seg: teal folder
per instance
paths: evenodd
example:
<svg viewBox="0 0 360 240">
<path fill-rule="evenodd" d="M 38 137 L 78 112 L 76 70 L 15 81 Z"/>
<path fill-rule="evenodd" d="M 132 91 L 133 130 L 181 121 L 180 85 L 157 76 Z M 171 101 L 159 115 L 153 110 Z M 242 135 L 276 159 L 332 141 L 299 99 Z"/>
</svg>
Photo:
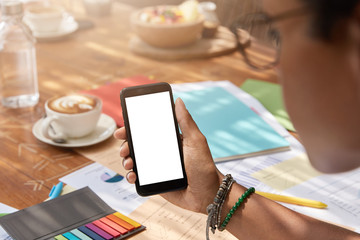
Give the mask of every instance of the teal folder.
<svg viewBox="0 0 360 240">
<path fill-rule="evenodd" d="M 237 159 L 282 151 L 289 150 L 289 144 L 285 138 L 278 134 L 275 130 L 250 108 L 233 95 L 221 87 L 211 87 L 206 89 L 183 92 L 174 92 L 174 99 L 180 97 L 184 102 L 187 108 L 201 131 L 207 139 L 214 161 L 217 162 Z"/>
</svg>

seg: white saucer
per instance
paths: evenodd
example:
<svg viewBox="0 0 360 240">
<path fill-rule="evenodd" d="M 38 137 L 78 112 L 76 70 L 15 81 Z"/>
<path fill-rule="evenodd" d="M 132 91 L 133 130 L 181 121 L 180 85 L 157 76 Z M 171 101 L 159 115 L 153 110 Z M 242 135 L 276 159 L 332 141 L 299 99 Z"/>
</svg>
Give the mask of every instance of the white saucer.
<svg viewBox="0 0 360 240">
<path fill-rule="evenodd" d="M 45 32 L 33 30 L 33 35 L 37 40 L 44 41 L 52 41 L 61 39 L 75 32 L 79 27 L 78 23 L 75 20 L 72 16 L 68 15 L 62 22 L 60 27 L 57 31 L 53 31 Z M 26 22 L 26 18 L 24 18 L 25 23 Z"/>
<path fill-rule="evenodd" d="M 39 119 L 33 126 L 32 132 L 37 139 L 45 143 L 56 146 L 65 147 L 78 147 L 89 146 L 103 141 L 107 139 L 112 135 L 116 128 L 116 124 L 112 117 L 102 113 L 99 120 L 98 124 L 95 130 L 90 134 L 84 137 L 75 139 L 67 139 L 67 143 L 56 143 L 51 140 L 43 135 L 41 129 L 41 123 L 44 119 Z"/>
</svg>

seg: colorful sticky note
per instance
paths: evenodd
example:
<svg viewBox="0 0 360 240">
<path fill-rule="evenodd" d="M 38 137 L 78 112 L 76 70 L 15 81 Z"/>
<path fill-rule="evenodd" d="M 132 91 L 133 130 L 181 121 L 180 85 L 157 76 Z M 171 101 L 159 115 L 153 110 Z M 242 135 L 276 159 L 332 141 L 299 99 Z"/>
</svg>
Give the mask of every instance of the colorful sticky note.
<svg viewBox="0 0 360 240">
<path fill-rule="evenodd" d="M 58 235 L 54 237 L 56 240 L 69 240 L 66 238 L 62 235 Z"/>
<path fill-rule="evenodd" d="M 71 240 L 83 240 L 77 237 L 71 233 L 70 232 L 67 232 L 62 234 L 66 239 Z"/>
<path fill-rule="evenodd" d="M 109 226 L 113 228 L 119 232 L 121 233 L 119 234 L 124 234 L 134 229 L 133 225 L 132 228 L 133 229 L 128 229 L 124 228 L 121 224 L 120 226 L 121 223 L 113 221 L 106 217 L 102 218 L 101 217 L 100 221 Z"/>
<path fill-rule="evenodd" d="M 93 239 L 94 240 L 104 240 L 106 239 L 102 237 L 96 233 L 85 226 L 81 226 L 77 229 L 82 232 L 86 235 Z"/>
<path fill-rule="evenodd" d="M 129 223 L 135 227 L 136 228 L 140 227 L 142 225 L 138 223 L 132 219 L 118 212 L 114 212 L 116 213 L 112 214 L 119 218 Z"/>
<path fill-rule="evenodd" d="M 97 220 L 93 222 L 94 225 L 100 228 L 106 232 L 114 237 L 118 237 L 120 236 L 120 232 L 117 231 L 104 223 L 99 220 Z"/>
<path fill-rule="evenodd" d="M 110 234 L 106 233 L 105 231 L 91 223 L 89 223 L 85 225 L 85 226 L 96 233 L 102 237 L 107 240 L 109 240 L 113 238 Z"/>
<path fill-rule="evenodd" d="M 77 229 L 74 229 L 70 231 L 72 234 L 76 236 L 82 240 L 92 240 L 92 239 L 83 233 L 81 232 Z"/>
</svg>

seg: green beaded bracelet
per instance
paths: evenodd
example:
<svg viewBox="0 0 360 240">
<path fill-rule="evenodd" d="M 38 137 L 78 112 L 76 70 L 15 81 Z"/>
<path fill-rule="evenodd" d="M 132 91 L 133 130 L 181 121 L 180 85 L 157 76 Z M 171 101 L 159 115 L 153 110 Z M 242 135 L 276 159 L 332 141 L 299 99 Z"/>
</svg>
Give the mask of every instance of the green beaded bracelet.
<svg viewBox="0 0 360 240">
<path fill-rule="evenodd" d="M 219 228 L 218 229 L 219 231 L 223 231 L 227 225 L 231 218 L 234 213 L 241 204 L 246 198 L 250 196 L 250 194 L 254 193 L 256 188 L 252 187 L 248 189 L 247 189 L 243 195 L 242 193 L 242 195 L 235 204 L 230 210 L 226 217 Z"/>
</svg>

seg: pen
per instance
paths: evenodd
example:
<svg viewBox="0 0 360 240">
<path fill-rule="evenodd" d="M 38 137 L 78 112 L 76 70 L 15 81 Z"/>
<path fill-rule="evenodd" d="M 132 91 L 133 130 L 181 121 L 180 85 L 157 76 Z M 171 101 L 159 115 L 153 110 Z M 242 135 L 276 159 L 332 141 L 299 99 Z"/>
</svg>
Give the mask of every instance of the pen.
<svg viewBox="0 0 360 240">
<path fill-rule="evenodd" d="M 49 194 L 50 199 L 53 199 L 57 197 L 61 194 L 63 186 L 63 184 L 64 183 L 60 182 L 58 184 L 53 186 Z"/>
<path fill-rule="evenodd" d="M 316 208 L 325 208 L 328 206 L 327 205 L 319 201 L 312 200 L 303 198 L 288 196 L 281 195 L 263 192 L 259 191 L 254 191 L 258 194 L 272 200 L 286 203 L 299 205 L 304 206 L 306 206 Z"/>
</svg>

